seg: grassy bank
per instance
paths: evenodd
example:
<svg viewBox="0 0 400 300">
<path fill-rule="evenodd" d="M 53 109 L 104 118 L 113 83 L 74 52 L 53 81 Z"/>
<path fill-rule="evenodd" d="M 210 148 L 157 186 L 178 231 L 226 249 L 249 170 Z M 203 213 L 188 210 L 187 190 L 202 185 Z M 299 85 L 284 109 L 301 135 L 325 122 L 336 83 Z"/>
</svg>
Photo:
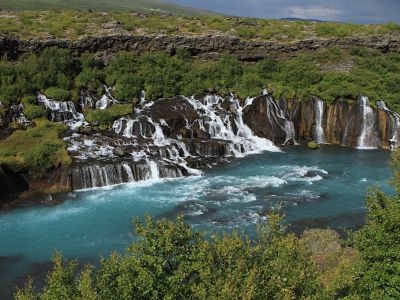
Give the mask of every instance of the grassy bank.
<svg viewBox="0 0 400 300">
<path fill-rule="evenodd" d="M 25 130 L 16 130 L 11 136 L 0 142 L 0 164 L 4 164 L 10 167 L 16 171 L 29 171 L 33 177 L 40 177 L 53 168 L 61 166 L 67 166 L 72 162 L 67 152 L 63 141 L 59 139 L 59 134 L 63 131 L 67 129 L 65 125 L 48 121 L 44 119 L 35 119 L 36 126 Z"/>
<path fill-rule="evenodd" d="M 219 34 L 226 34 L 239 37 L 248 40 L 269 40 L 287 42 L 310 38 L 321 38 L 363 36 L 400 32 L 400 25 L 393 23 L 373 25 L 366 25 L 328 22 L 324 23 L 304 21 L 290 21 L 218 16 L 182 16 L 153 13 L 145 14 L 125 11 L 115 12 L 88 12 L 83 9 L 83 11 L 71 10 L 30 11 L 10 12 L 4 11 L 0 13 L 0 33 L 26 39 L 39 38 L 67 38 L 73 40 L 88 36 L 120 33 L 127 34 L 165 34 L 169 35 L 184 34 L 194 35 L 210 33 Z M 9 8 L 3 4 L 3 8 Z"/>
</svg>

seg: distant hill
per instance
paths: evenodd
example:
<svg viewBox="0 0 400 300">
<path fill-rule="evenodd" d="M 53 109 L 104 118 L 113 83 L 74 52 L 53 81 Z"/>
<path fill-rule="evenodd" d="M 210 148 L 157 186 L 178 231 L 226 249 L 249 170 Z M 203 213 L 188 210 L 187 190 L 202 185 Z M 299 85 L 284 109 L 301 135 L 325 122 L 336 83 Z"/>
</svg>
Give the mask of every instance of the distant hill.
<svg viewBox="0 0 400 300">
<path fill-rule="evenodd" d="M 216 15 L 216 13 L 209 11 L 187 7 L 169 3 L 161 0 L 0 0 L 0 9 L 21 11 L 22 10 L 38 10 L 61 9 L 68 9 L 102 11 L 134 10 L 157 11 L 170 13 L 178 15 L 196 16 L 209 15 Z"/>
<path fill-rule="evenodd" d="M 292 18 L 288 17 L 290 18 L 281 18 L 278 20 L 289 21 L 300 21 L 315 22 L 327 22 L 327 21 L 315 19 L 308 19 L 296 18 Z"/>
</svg>

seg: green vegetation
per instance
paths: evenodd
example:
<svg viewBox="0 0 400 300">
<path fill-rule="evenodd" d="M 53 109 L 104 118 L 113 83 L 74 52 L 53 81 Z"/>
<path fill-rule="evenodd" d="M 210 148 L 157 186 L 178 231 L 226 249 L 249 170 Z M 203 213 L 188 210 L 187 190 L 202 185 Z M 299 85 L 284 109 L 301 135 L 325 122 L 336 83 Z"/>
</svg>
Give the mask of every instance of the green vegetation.
<svg viewBox="0 0 400 300">
<path fill-rule="evenodd" d="M 132 244 L 124 255 L 116 254 L 101 260 L 101 268 L 95 272 L 89 265 L 76 278 L 76 262 L 67 263 L 57 254 L 54 258 L 54 269 L 48 277 L 47 284 L 43 292 L 38 298 L 43 299 L 244 299 L 274 298 L 278 299 L 308 298 L 319 293 L 320 289 L 315 266 L 306 248 L 293 234 L 285 235 L 278 216 L 271 214 L 269 224 L 260 227 L 257 241 L 252 241 L 238 233 L 220 236 L 215 235 L 209 240 L 204 240 L 201 234 L 192 230 L 180 217 L 176 223 L 165 220 L 154 221 L 151 217 L 147 217 L 145 224 L 136 223 L 136 232 L 140 239 L 137 243 Z M 36 295 L 28 284 L 28 288 L 17 292 L 16 299 L 35 299 Z"/>
<path fill-rule="evenodd" d="M 75 39 L 94 35 L 121 34 L 171 34 L 194 35 L 209 33 L 214 33 L 235 36 L 245 39 L 264 40 L 272 40 L 286 42 L 309 38 L 321 38 L 359 36 L 366 36 L 396 32 L 400 32 L 400 25 L 392 23 L 377 25 L 365 25 L 327 22 L 323 23 L 304 21 L 289 21 L 215 16 L 183 16 L 171 15 L 153 12 L 143 13 L 133 13 L 128 11 L 92 12 L 87 11 L 88 6 L 93 3 L 92 9 L 96 8 L 94 2 L 102 11 L 107 10 L 107 5 L 101 5 L 106 2 L 118 5 L 116 1 L 97 1 L 91 0 L 78 8 L 84 11 L 64 10 L 73 8 L 67 4 L 76 5 L 76 1 L 63 1 L 64 6 L 58 6 L 59 10 L 41 11 L 29 11 L 29 5 L 24 9 L 28 11 L 12 12 L 0 12 L 0 33 L 27 39 L 35 38 L 50 38 L 48 37 Z M 14 0 L 4 1 L 0 3 L 0 8 L 7 9 L 17 6 L 23 2 Z M 44 3 L 56 0 L 39 1 L 26 0 L 25 2 L 35 3 L 35 10 L 42 8 Z M 129 5 L 132 1 L 117 1 Z M 47 5 L 48 10 L 54 8 Z"/>
<path fill-rule="evenodd" d="M 307 145 L 308 148 L 311 149 L 318 149 L 319 147 L 318 143 L 314 141 L 310 141 Z"/>
<path fill-rule="evenodd" d="M 48 121 L 44 119 L 35 119 L 36 127 L 25 129 L 27 130 L 18 130 L 4 140 L 0 142 L 0 164 L 5 164 L 17 171 L 29 171 L 33 177 L 41 177 L 50 169 L 60 166 L 66 166 L 70 164 L 71 160 L 65 148 L 64 142 L 58 138 L 59 134 L 66 129 L 65 125 Z"/>
<path fill-rule="evenodd" d="M 164 52 L 150 52 L 140 56 L 127 52 L 118 52 L 106 67 L 89 54 L 85 54 L 75 60 L 68 51 L 54 48 L 46 49 L 41 53 L 27 56 L 15 63 L 4 61 L 0 61 L 0 98 L 5 106 L 9 106 L 13 103 L 19 103 L 24 96 L 34 94 L 39 91 L 56 100 L 69 100 L 78 101 L 79 90 L 88 90 L 101 96 L 103 83 L 114 87 L 113 94 L 121 102 L 136 103 L 143 88 L 146 92 L 149 100 L 165 97 L 170 97 L 181 94 L 185 95 L 202 94 L 207 91 L 215 91 L 223 95 L 232 91 L 242 98 L 257 95 L 264 84 L 278 96 L 283 93 L 286 97 L 295 97 L 300 100 L 307 100 L 311 94 L 319 95 L 322 99 L 331 102 L 340 97 L 352 100 L 362 93 L 368 95 L 372 101 L 383 99 L 391 109 L 400 111 L 400 89 L 398 83 L 400 79 L 400 54 L 396 53 L 383 54 L 376 50 L 357 48 L 345 50 L 334 47 L 316 52 L 302 54 L 297 57 L 284 60 L 269 58 L 254 64 L 246 64 L 227 54 L 222 54 L 218 61 L 198 61 L 193 59 L 180 49 L 172 56 Z M 31 115 L 38 116 L 41 112 L 35 111 Z"/>
<path fill-rule="evenodd" d="M 122 116 L 127 115 L 132 113 L 133 111 L 132 105 L 128 104 L 116 104 L 111 107 L 103 110 L 91 110 L 87 111 L 86 118 L 91 124 L 98 125 L 101 130 L 105 130 L 110 128 L 115 120 Z"/>
<path fill-rule="evenodd" d="M 196 232 L 180 217 L 174 222 L 163 219 L 157 221 L 147 215 L 145 224 L 135 221 L 137 239 L 123 254 L 114 253 L 109 258 L 102 258 L 98 270 L 89 265 L 79 269 L 77 261 L 65 261 L 58 252 L 53 259 L 54 266 L 42 291 L 36 292 L 30 280 L 24 289 L 16 291 L 15 300 L 42 299 L 398 299 L 400 295 L 400 198 L 400 152 L 396 152 L 392 163 L 395 174 L 393 181 L 397 191 L 396 195 L 388 196 L 376 189 L 371 190 L 367 204 L 369 211 L 366 223 L 362 229 L 350 235 L 347 241 L 340 240 L 339 235 L 331 230 L 307 230 L 300 238 L 291 233 L 287 233 L 279 215 L 273 212 L 269 214 L 268 223 L 259 226 L 256 238 L 250 239 L 247 235 L 236 232 L 229 234 L 212 234 L 207 237 L 202 233 Z"/>
<path fill-rule="evenodd" d="M 145 11 L 154 10 L 175 14 L 192 16 L 203 15 L 212 15 L 213 13 L 208 11 L 186 7 L 166 2 L 155 0 L 115 0 L 111 1 L 105 0 L 71 0 L 67 1 L 57 0 L 2 0 L 0 4 L 0 9 L 13 10 L 48 10 L 53 9 L 58 10 L 71 9 L 89 11 L 87 10 L 100 11 L 110 11 L 133 10 Z"/>
<path fill-rule="evenodd" d="M 24 114 L 31 120 L 48 116 L 48 111 L 42 106 L 37 105 L 37 100 L 35 96 L 30 96 L 28 95 L 23 98 L 21 102 L 24 106 Z"/>
<path fill-rule="evenodd" d="M 271 58 L 261 61 L 254 65 L 244 64 L 240 62 L 232 56 L 222 55 L 219 61 L 213 62 L 202 62 L 194 61 L 181 52 L 171 58 L 166 53 L 151 53 L 138 57 L 130 53 L 122 52 L 113 59 L 106 70 L 106 83 L 115 85 L 115 97 L 128 100 L 138 97 L 138 91 L 146 89 L 148 99 L 154 99 L 165 96 L 201 94 L 212 89 L 223 95 L 232 90 L 242 98 L 259 94 L 262 85 L 268 85 L 270 91 L 274 91 L 278 95 L 283 94 L 287 97 L 296 97 L 300 100 L 307 100 L 311 93 L 318 95 L 328 102 L 332 102 L 339 97 L 354 99 L 361 93 L 367 94 L 372 101 L 380 99 L 384 99 L 392 109 L 399 110 L 400 89 L 396 83 L 399 78 L 400 66 L 400 55 L 395 53 L 383 54 L 376 51 L 356 48 L 346 51 L 335 48 L 331 48 L 320 52 L 304 54 L 288 60 L 276 60 Z"/>
</svg>

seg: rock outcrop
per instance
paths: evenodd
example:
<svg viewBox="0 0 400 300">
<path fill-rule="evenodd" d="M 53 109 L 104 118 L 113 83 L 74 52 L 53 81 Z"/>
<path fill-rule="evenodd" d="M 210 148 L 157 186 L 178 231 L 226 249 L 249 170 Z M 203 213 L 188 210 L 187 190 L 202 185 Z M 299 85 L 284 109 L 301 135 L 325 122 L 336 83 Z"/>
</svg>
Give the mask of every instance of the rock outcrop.
<svg viewBox="0 0 400 300">
<path fill-rule="evenodd" d="M 334 38 L 324 39 L 319 38 L 303 40 L 288 43 L 272 41 L 248 41 L 228 35 L 177 35 L 173 36 L 165 35 L 117 35 L 88 37 L 78 40 L 63 40 L 59 39 L 47 40 L 23 40 L 7 36 L 0 36 L 0 55 L 12 59 L 16 59 L 24 53 L 41 52 L 44 48 L 55 47 L 67 49 L 77 56 L 85 52 L 95 53 L 106 62 L 109 55 L 121 50 L 130 51 L 139 54 L 150 51 L 167 51 L 173 54 L 178 48 L 186 49 L 190 55 L 207 59 L 216 57 L 221 53 L 227 52 L 244 61 L 257 61 L 269 56 L 283 57 L 288 56 L 294 56 L 303 51 L 313 51 L 332 46 L 338 46 L 344 48 L 358 46 L 377 49 L 383 52 L 400 52 L 400 33 L 393 34 L 359 37 Z"/>
<path fill-rule="evenodd" d="M 21 175 L 16 173 L 12 171 L 8 168 L 4 166 L 0 166 L 0 189 L 1 193 L 0 198 L 0 208 L 4 204 L 14 199 L 20 195 L 20 194 L 29 189 L 29 185 Z"/>
<path fill-rule="evenodd" d="M 77 106 L 62 110 L 49 99 L 38 102 L 50 109 L 49 118 L 54 118 L 58 113 L 62 122 L 70 126 L 70 130 L 63 135 L 73 162 L 69 168 L 59 168 L 42 180 L 29 180 L 31 190 L 51 192 L 63 192 L 144 180 L 164 178 L 175 178 L 190 175 L 200 175 L 204 168 L 239 157 L 264 151 L 279 151 L 278 146 L 304 141 L 314 141 L 318 144 L 335 144 L 363 149 L 374 148 L 394 149 L 398 147 L 400 130 L 400 116 L 387 108 L 383 101 L 379 101 L 376 106 L 371 106 L 367 97 L 362 95 L 355 101 L 340 99 L 329 105 L 316 96 L 310 97 L 309 101 L 300 102 L 295 99 L 275 98 L 270 94 L 266 93 L 243 101 L 231 94 L 225 97 L 213 94 L 197 97 L 188 97 L 180 96 L 158 100 L 153 102 L 143 101 L 136 105 L 133 113 L 116 120 L 110 130 L 101 132 L 91 129 L 91 125 L 76 117 Z M 87 93 L 83 93 L 80 105 L 94 105 L 95 101 Z M 76 130 L 81 125 L 89 130 Z"/>
</svg>

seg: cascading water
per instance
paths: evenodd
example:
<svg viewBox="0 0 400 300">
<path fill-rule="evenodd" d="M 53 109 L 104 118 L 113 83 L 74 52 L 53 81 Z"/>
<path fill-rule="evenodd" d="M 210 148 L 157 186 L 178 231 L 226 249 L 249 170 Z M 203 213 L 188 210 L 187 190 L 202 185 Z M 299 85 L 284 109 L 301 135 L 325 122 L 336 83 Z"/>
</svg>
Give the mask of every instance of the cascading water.
<svg viewBox="0 0 400 300">
<path fill-rule="evenodd" d="M 24 106 L 22 103 L 17 105 L 15 104 L 14 104 L 10 107 L 11 117 L 12 121 L 17 123 L 24 124 L 28 124 L 32 122 L 25 116 L 23 112 L 24 110 Z"/>
<path fill-rule="evenodd" d="M 357 149 L 372 149 L 377 148 L 377 141 L 375 129 L 375 115 L 373 109 L 369 105 L 369 99 L 365 96 L 360 96 L 358 100 L 358 104 L 361 108 L 361 133 L 358 139 Z"/>
<path fill-rule="evenodd" d="M 186 175 L 201 175 L 202 171 L 189 166 L 188 159 L 192 162 L 199 158 L 216 159 L 232 156 L 239 157 L 252 153 L 264 151 L 280 151 L 270 140 L 255 136 L 243 120 L 243 108 L 235 97 L 222 98 L 211 94 L 200 99 L 180 97 L 180 102 L 184 107 L 184 111 L 188 111 L 196 117 L 190 121 L 183 117 L 184 123 L 178 128 L 171 128 L 166 120 L 155 116 L 156 110 L 154 102 L 148 103 L 141 102 L 131 117 L 122 117 L 114 122 L 112 129 L 122 139 L 121 143 L 126 147 L 130 147 L 131 159 L 134 164 L 141 164 L 140 171 L 143 176 L 139 176 L 139 179 L 157 179 L 167 177 L 178 177 Z M 170 136 L 172 131 L 188 130 L 193 132 L 199 130 L 209 137 L 208 142 L 201 141 L 191 138 L 184 138 L 179 134 Z M 131 164 L 124 159 L 122 166 L 125 181 L 139 180 L 134 171 L 129 172 Z M 87 147 L 99 148 L 92 143 L 85 145 L 76 145 L 80 152 L 102 153 L 98 151 Z M 168 105 L 175 110 L 175 105 Z M 178 110 L 173 114 L 179 114 Z M 87 151 L 81 149 L 86 147 Z"/>
<path fill-rule="evenodd" d="M 62 122 L 69 126 L 72 129 L 76 129 L 83 125 L 85 121 L 84 115 L 76 111 L 75 104 L 71 101 L 57 101 L 49 99 L 44 95 L 39 92 L 37 98 L 39 104 L 47 108 L 50 112 L 50 120 L 56 122 Z"/>
<path fill-rule="evenodd" d="M 238 99 L 232 96 L 232 95 L 225 99 L 219 96 L 213 95 L 208 95 L 204 97 L 203 101 L 198 100 L 193 97 L 187 99 L 192 106 L 199 114 L 203 121 L 204 127 L 213 139 L 221 139 L 230 141 L 232 145 L 231 149 L 231 156 L 240 157 L 252 153 L 264 151 L 281 151 L 272 142 L 266 139 L 255 136 L 249 127 L 243 122 L 243 108 L 240 104 Z M 233 129 L 233 125 L 229 114 L 226 114 L 221 106 L 224 101 L 229 101 L 230 107 L 230 111 L 234 113 L 234 124 L 237 129 L 235 133 Z"/>
<path fill-rule="evenodd" d="M 266 96 L 265 100 L 267 105 L 267 115 L 270 116 L 271 120 L 270 121 L 279 126 L 281 126 L 281 128 L 285 133 L 286 136 L 283 144 L 287 144 L 290 140 L 291 141 L 295 142 L 296 136 L 295 128 L 293 122 L 287 118 L 286 119 L 285 113 L 277 104 L 272 98 Z"/>
<path fill-rule="evenodd" d="M 391 125 L 393 126 L 392 131 L 392 136 L 390 140 L 390 148 L 393 152 L 394 151 L 398 148 L 399 144 L 400 126 L 400 115 L 396 113 L 394 113 L 392 119 L 393 124 Z"/>
<path fill-rule="evenodd" d="M 104 94 L 96 103 L 96 108 L 99 109 L 103 110 L 114 104 L 118 103 L 118 101 L 113 97 L 111 92 L 111 88 L 108 87 L 104 85 L 103 87 L 104 93 Z"/>
<path fill-rule="evenodd" d="M 390 136 L 389 140 L 390 150 L 394 151 L 398 148 L 399 144 L 400 130 L 400 115 L 397 113 L 393 112 L 388 108 L 383 100 L 378 100 L 376 103 L 376 107 L 380 110 L 384 111 L 385 113 L 388 118 L 389 123 L 388 130 L 388 136 Z"/>
<path fill-rule="evenodd" d="M 326 143 L 326 138 L 322 125 L 323 118 L 324 112 L 324 103 L 321 99 L 317 98 L 314 98 L 314 103 L 315 119 L 315 123 L 314 134 L 316 142 L 321 144 L 322 143 Z"/>
<path fill-rule="evenodd" d="M 128 177 L 128 181 L 131 182 L 135 181 L 134 178 L 134 177 L 131 167 L 126 163 L 122 163 L 122 167 L 124 168 L 126 173 L 127 173 Z"/>
<path fill-rule="evenodd" d="M 150 174 L 150 178 L 148 179 L 156 180 L 160 178 L 158 165 L 157 164 L 155 161 L 149 161 L 148 164 L 150 169 L 149 176 Z"/>
</svg>

